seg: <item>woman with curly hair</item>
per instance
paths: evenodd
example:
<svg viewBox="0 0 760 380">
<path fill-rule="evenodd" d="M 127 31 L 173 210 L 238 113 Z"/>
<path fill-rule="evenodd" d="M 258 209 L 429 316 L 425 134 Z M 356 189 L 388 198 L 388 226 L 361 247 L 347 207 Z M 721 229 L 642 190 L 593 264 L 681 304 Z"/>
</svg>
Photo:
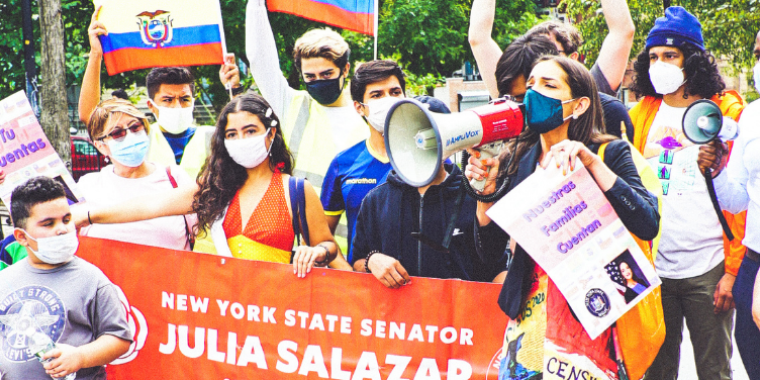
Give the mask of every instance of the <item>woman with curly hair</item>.
<svg viewBox="0 0 760 380">
<path fill-rule="evenodd" d="M 265 99 L 257 95 L 249 94 L 233 99 L 221 112 L 211 144 L 211 153 L 195 185 L 183 187 L 139 201 L 90 210 L 89 216 L 79 217 L 77 222 L 104 223 L 115 223 L 196 212 L 199 222 L 196 230 L 200 237 L 210 236 L 212 243 L 202 246 L 205 241 L 198 241 L 200 251 L 245 259 L 284 263 L 293 262 L 295 274 L 302 278 L 315 266 L 325 266 L 337 256 L 338 249 L 329 230 L 319 198 L 308 182 L 304 180 L 306 226 L 300 225 L 301 232 L 308 227 L 310 241 L 296 249 L 293 255 L 291 251 L 295 237 L 290 191 L 293 158 L 282 137 L 279 120 Z"/>
<path fill-rule="evenodd" d="M 682 120 L 688 106 L 701 99 L 710 99 L 719 105 L 724 115 L 737 119 L 745 105 L 739 94 L 725 90 L 714 56 L 705 49 L 699 20 L 683 8 L 674 6 L 667 9 L 664 17 L 658 18 L 648 35 L 645 48 L 636 59 L 633 89 L 642 99 L 630 112 L 634 128 L 634 145 L 641 152 L 658 175 L 662 185 L 662 233 L 655 264 L 658 273 L 662 279 L 662 302 L 667 336 L 647 376 L 658 379 L 675 379 L 678 371 L 680 346 L 684 318 L 690 331 L 700 378 L 730 378 L 731 334 L 733 315 L 730 311 L 733 307 L 732 287 L 745 250 L 740 243 L 744 234 L 742 223 L 734 223 L 731 215 L 726 216 L 736 238 L 732 243 L 725 240 L 720 223 L 712 207 L 705 181 L 697 166 L 699 147 L 690 142 L 683 133 Z"/>
</svg>

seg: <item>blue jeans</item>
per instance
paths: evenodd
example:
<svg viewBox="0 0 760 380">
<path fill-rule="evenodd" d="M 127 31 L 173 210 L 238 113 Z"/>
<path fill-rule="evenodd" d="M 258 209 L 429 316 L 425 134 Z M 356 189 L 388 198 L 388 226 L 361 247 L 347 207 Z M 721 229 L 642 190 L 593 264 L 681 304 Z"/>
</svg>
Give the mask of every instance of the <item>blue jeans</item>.
<svg viewBox="0 0 760 380">
<path fill-rule="evenodd" d="M 745 256 L 740 267 L 733 289 L 734 300 L 736 304 L 736 316 L 735 339 L 744 365 L 751 380 L 760 380 L 760 330 L 753 320 L 752 313 L 752 309 L 753 291 L 757 272 L 760 267 L 760 263 L 752 260 Z"/>
</svg>

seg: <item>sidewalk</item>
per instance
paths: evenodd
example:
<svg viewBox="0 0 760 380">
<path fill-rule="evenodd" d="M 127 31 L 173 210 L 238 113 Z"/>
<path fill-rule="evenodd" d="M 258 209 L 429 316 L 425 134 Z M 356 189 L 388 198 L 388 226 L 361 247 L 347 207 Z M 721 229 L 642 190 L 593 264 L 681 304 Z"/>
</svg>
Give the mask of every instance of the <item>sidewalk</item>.
<svg viewBox="0 0 760 380">
<path fill-rule="evenodd" d="M 691 344 L 689 332 L 684 323 L 684 339 L 681 346 L 681 357 L 678 380 L 698 380 L 695 364 L 693 349 Z M 731 366 L 733 373 L 732 380 L 749 380 L 748 376 L 741 360 L 736 344 L 734 342 L 733 353 L 731 360 Z"/>
</svg>

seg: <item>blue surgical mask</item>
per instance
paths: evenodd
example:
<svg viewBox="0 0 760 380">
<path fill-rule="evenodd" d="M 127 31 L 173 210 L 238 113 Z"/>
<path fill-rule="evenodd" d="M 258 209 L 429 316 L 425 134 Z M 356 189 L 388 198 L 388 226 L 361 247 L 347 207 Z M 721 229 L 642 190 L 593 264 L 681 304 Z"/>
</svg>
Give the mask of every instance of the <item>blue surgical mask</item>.
<svg viewBox="0 0 760 380">
<path fill-rule="evenodd" d="M 344 80 L 342 75 L 334 79 L 327 79 L 311 81 L 306 83 L 307 91 L 312 98 L 322 105 L 329 105 L 334 103 L 340 96 L 342 92 L 342 84 Z"/>
<path fill-rule="evenodd" d="M 555 129 L 563 124 L 567 120 L 573 117 L 573 115 L 563 118 L 563 104 L 573 101 L 574 99 L 563 101 L 546 96 L 529 88 L 526 92 L 524 98 L 524 104 L 526 108 L 527 118 L 529 128 L 539 134 L 546 133 Z"/>
<path fill-rule="evenodd" d="M 128 132 L 126 136 L 120 141 L 112 139 L 107 141 L 111 154 L 110 158 L 122 165 L 129 167 L 139 167 L 145 160 L 149 146 L 149 140 L 146 131 L 143 130 L 136 133 Z"/>
</svg>

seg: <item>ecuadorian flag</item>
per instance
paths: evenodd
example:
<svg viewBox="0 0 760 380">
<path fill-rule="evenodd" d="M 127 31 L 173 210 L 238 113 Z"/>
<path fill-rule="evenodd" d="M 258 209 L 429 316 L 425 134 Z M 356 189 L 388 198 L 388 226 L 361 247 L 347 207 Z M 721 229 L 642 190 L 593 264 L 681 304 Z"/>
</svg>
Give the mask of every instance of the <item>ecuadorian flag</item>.
<svg viewBox="0 0 760 380">
<path fill-rule="evenodd" d="M 274 12 L 282 12 L 296 15 L 305 18 L 365 34 L 371 35 L 375 35 L 375 6 L 374 2 L 379 0 L 267 0 L 268 10 Z"/>
<path fill-rule="evenodd" d="M 223 63 L 223 56 L 226 51 L 219 0 L 106 0 L 99 3 L 103 6 L 96 18 L 106 26 L 109 35 L 100 35 L 104 55 L 104 59 L 109 76 L 123 72 L 138 69 L 157 67 L 209 65 Z"/>
</svg>

